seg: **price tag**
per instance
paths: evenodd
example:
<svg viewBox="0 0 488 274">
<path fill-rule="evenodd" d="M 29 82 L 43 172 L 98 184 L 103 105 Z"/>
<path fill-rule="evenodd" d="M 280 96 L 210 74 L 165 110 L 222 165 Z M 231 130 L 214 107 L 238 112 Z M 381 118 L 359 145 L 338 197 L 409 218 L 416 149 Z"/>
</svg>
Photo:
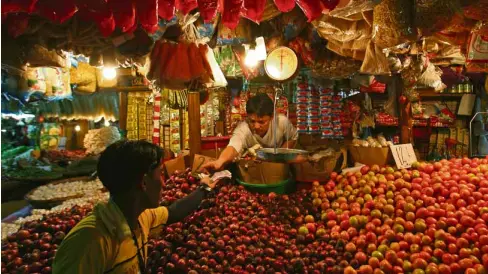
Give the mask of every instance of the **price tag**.
<svg viewBox="0 0 488 274">
<path fill-rule="evenodd" d="M 205 164 L 212 161 L 214 161 L 217 159 L 206 156 L 197 154 L 196 153 L 194 157 L 192 170 L 193 172 L 197 172 L 201 171 L 201 167 Z"/>
<path fill-rule="evenodd" d="M 412 144 L 403 144 L 399 145 L 391 145 L 390 148 L 394 158 L 396 164 L 398 169 L 409 168 L 410 168 L 413 163 L 418 161 L 417 160 Z"/>
</svg>

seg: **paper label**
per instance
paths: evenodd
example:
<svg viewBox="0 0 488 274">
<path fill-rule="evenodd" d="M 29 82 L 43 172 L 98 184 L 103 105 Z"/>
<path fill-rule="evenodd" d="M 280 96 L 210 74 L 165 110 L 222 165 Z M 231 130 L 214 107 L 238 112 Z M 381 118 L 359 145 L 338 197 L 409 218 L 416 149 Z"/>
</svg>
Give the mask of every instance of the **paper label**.
<svg viewBox="0 0 488 274">
<path fill-rule="evenodd" d="M 399 145 L 391 145 L 390 148 L 394 158 L 396 164 L 398 169 L 410 168 L 413 163 L 418 161 L 417 160 L 412 144 L 401 144 Z"/>
<path fill-rule="evenodd" d="M 215 161 L 217 159 L 210 157 L 206 156 L 197 154 L 195 154 L 193 162 L 192 171 L 195 172 L 201 171 L 201 167 L 205 164 L 209 162 Z"/>
</svg>

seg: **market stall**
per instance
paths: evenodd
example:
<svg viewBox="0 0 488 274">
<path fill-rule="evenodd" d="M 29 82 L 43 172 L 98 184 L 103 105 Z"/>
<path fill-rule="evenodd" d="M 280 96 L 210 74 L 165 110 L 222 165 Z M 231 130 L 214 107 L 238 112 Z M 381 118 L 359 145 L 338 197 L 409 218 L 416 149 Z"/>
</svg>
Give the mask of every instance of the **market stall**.
<svg viewBox="0 0 488 274">
<path fill-rule="evenodd" d="M 150 273 L 485 273 L 488 268 L 488 135 L 486 130 L 488 111 L 487 0 L 430 0 L 292 0 L 86 1 L 13 1 L 2 1 L 2 51 L 11 53 L 2 57 L 2 198 L 27 204 L 22 210 L 2 217 L 2 273 L 52 272 L 52 262 L 59 244 L 71 229 L 99 203 L 107 201 L 109 195 L 95 175 L 98 156 L 109 145 L 121 139 L 145 140 L 164 148 L 164 182 L 159 204 L 166 207 L 199 187 L 202 168 L 225 154 L 233 137 L 242 133 L 242 125 L 249 125 L 250 138 L 221 169 L 229 169 L 232 179 L 223 181 L 187 220 L 164 227 L 149 238 L 146 269 Z M 266 121 L 255 121 L 256 109 L 247 110 L 248 102 L 257 99 L 267 102 Z M 262 135 L 257 134 L 251 123 L 270 123 Z M 291 129 L 280 132 L 279 121 L 289 122 Z"/>
</svg>

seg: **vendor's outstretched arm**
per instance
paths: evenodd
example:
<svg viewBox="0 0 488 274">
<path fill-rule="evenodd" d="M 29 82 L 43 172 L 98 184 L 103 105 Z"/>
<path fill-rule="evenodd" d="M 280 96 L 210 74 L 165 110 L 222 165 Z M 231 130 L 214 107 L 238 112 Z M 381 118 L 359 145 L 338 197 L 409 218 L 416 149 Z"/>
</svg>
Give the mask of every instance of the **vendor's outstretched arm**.
<svg viewBox="0 0 488 274">
<path fill-rule="evenodd" d="M 227 164 L 231 162 L 239 155 L 237 151 L 234 147 L 230 146 L 227 146 L 222 152 L 217 160 L 203 165 L 202 170 L 206 172 L 222 170 Z"/>
</svg>

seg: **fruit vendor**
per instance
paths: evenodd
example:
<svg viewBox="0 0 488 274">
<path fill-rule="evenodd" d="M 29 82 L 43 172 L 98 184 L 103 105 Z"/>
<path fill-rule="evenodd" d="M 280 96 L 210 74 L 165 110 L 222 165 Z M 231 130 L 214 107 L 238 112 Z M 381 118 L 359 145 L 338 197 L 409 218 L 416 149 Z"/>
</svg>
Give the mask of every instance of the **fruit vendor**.
<svg viewBox="0 0 488 274">
<path fill-rule="evenodd" d="M 144 273 L 147 260 L 147 246 L 150 230 L 165 224 L 179 222 L 196 209 L 209 191 L 216 185 L 207 178 L 199 188 L 186 197 L 177 201 L 168 207 L 159 206 L 161 187 L 161 173 L 163 153 L 159 147 L 144 141 L 120 141 L 111 145 L 101 154 L 97 169 L 99 178 L 110 193 L 109 202 L 97 204 L 92 213 L 78 223 L 69 233 L 61 244 L 56 254 L 53 264 L 53 273 Z"/>
<path fill-rule="evenodd" d="M 215 161 L 206 164 L 201 168 L 207 171 L 213 170 L 216 171 L 223 169 L 226 165 L 230 163 L 246 150 L 256 145 L 267 148 L 272 148 L 275 144 L 275 139 L 273 135 L 273 130 L 275 122 L 273 110 L 274 110 L 273 102 L 266 93 L 260 93 L 249 99 L 246 105 L 247 119 L 236 127 L 231 138 L 228 146 L 224 149 L 219 158 Z M 298 133 L 296 129 L 285 115 L 278 115 L 278 126 L 276 131 L 277 137 L 276 139 L 277 147 L 288 148 L 294 148 L 298 137 Z"/>
</svg>

